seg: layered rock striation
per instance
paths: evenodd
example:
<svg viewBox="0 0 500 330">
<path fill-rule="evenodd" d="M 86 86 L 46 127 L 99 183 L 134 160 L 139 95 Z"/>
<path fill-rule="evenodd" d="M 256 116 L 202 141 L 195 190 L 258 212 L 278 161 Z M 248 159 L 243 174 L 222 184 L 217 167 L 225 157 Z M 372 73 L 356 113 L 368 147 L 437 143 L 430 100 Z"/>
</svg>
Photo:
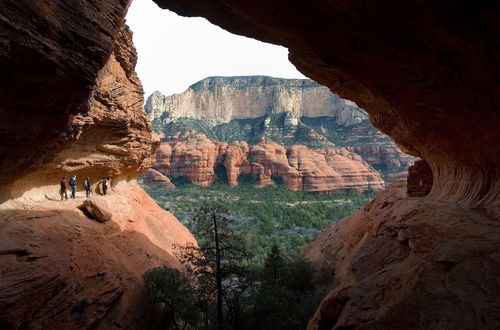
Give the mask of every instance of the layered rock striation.
<svg viewBox="0 0 500 330">
<path fill-rule="evenodd" d="M 403 176 L 410 164 L 415 158 L 405 154 L 386 136 L 370 125 L 367 114 L 352 102 L 345 100 L 309 79 L 285 79 L 262 76 L 244 76 L 240 77 L 209 77 L 194 84 L 183 93 L 166 97 L 158 91 L 149 96 L 144 108 L 153 121 L 156 131 L 167 136 L 183 133 L 193 129 L 205 133 L 210 139 L 228 142 L 245 141 L 250 145 L 257 145 L 262 137 L 287 146 L 299 144 L 316 149 L 322 147 L 330 148 L 332 144 L 349 148 L 363 157 L 387 179 Z"/>
<path fill-rule="evenodd" d="M 333 223 L 320 234 L 302 251 L 302 255 L 313 264 L 321 281 L 332 289 L 323 301 L 309 325 L 309 329 L 339 329 L 352 326 L 362 329 L 448 329 L 497 328 L 500 324 L 496 313 L 500 308 L 500 302 L 497 298 L 500 287 L 500 282 L 497 277 L 500 272 L 500 229 L 496 220 L 481 212 L 472 212 L 467 208 L 457 207 L 448 203 L 425 197 L 407 197 L 404 180 L 391 185 L 366 206 L 351 216 Z"/>
<path fill-rule="evenodd" d="M 49 152 L 51 157 L 42 164 L 36 156 L 28 167 L 35 166 L 28 174 L 23 167 L 3 188 L 0 210 L 0 327 L 10 329 L 71 328 L 130 328 L 151 327 L 163 316 L 154 312 L 154 301 L 144 290 L 142 275 L 149 268 L 160 266 L 181 267 L 172 249 L 175 244 L 197 243 L 190 232 L 169 213 L 161 209 L 136 183 L 136 176 L 152 165 L 159 140 L 152 130 L 151 123 L 143 111 L 143 89 L 134 69 L 137 56 L 128 27 L 115 21 L 121 28 L 115 35 L 116 40 L 106 63 L 96 75 L 93 90 L 84 107 L 70 114 L 65 123 L 71 127 L 71 135 L 66 135 L 65 142 Z M 64 175 L 68 180 L 72 174 L 77 174 L 77 199 L 60 202 L 59 181 Z M 84 200 L 83 181 L 86 176 L 91 179 L 93 195 L 90 200 Z M 112 178 L 108 196 L 101 196 L 99 182 L 104 177 Z M 65 119 L 61 116 L 51 119 L 57 121 Z M 76 88 L 76 94 L 84 91 Z"/>
<path fill-rule="evenodd" d="M 145 104 L 145 110 L 150 116 L 152 120 L 158 119 L 166 122 L 176 121 L 180 118 L 188 118 L 202 120 L 214 125 L 228 122 L 234 119 L 250 119 L 285 113 L 291 124 L 301 117 L 319 117 L 324 116 L 335 117 L 338 125 L 350 126 L 367 119 L 366 113 L 352 102 L 342 99 L 338 95 L 331 93 L 329 89 L 309 79 L 286 79 L 263 76 L 240 77 L 209 77 L 192 85 L 184 93 L 166 96 L 157 91 L 149 96 Z"/>
<path fill-rule="evenodd" d="M 275 184 L 278 179 L 291 189 L 305 192 L 326 193 L 349 190 L 378 190 L 384 188 L 384 182 L 380 175 L 367 164 L 359 155 L 351 153 L 345 148 L 335 148 L 311 149 L 302 145 L 293 145 L 287 149 L 273 141 L 262 138 L 258 145 L 250 146 L 244 141 L 234 141 L 230 143 L 209 140 L 205 135 L 193 131 L 189 131 L 183 134 L 178 134 L 171 138 L 171 142 L 162 142 L 157 151 L 155 169 L 164 174 L 177 178 L 183 178 L 192 183 L 204 186 L 210 186 L 218 177 L 225 175 L 230 186 L 237 186 L 239 175 L 251 175 L 257 187 Z"/>
</svg>

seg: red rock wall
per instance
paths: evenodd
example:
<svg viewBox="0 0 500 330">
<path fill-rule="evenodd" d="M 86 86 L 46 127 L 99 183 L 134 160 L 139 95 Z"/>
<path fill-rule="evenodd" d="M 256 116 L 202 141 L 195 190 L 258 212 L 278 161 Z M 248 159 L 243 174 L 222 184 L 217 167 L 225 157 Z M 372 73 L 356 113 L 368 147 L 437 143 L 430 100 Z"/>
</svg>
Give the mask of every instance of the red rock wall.
<svg viewBox="0 0 500 330">
<path fill-rule="evenodd" d="M 17 20 L 35 24 L 31 31 L 1 29 L 0 35 L 8 34 L 9 47 L 19 47 L 16 32 L 23 31 L 26 38 L 23 53 L 0 53 L 0 59 L 13 65 L 24 60 L 28 67 L 40 65 L 31 75 L 22 68 L 15 75 L 9 70 L 8 82 L 25 94 L 21 100 L 8 89 L 0 91 L 11 93 L 0 108 L 0 113 L 7 111 L 7 118 L 15 112 L 19 121 L 1 122 L 5 127 L 0 153 L 16 149 L 8 158 L 0 157 L 5 170 L 0 175 L 3 181 L 0 191 L 0 328 L 12 329 L 149 328 L 162 316 L 155 313 L 153 298 L 145 295 L 142 275 L 147 269 L 163 265 L 180 267 L 172 249 L 173 244 L 195 243 L 195 239 L 188 230 L 169 213 L 161 209 L 135 182 L 137 175 L 152 165 L 154 151 L 159 143 L 143 110 L 143 90 L 134 70 L 137 56 L 128 27 L 121 24 L 127 2 L 72 2 L 63 10 L 58 1 L 31 1 L 8 5 L 14 14 L 10 22 L 0 19 L 0 24 L 12 27 Z M 79 208 L 85 199 L 81 183 L 87 175 L 93 183 L 93 202 L 106 217 L 107 223 L 98 223 Z M 59 201 L 58 184 L 61 176 L 68 176 L 77 174 L 77 200 Z M 111 176 L 110 195 L 105 197 L 98 195 L 97 181 L 106 176 Z M 42 91 L 48 94 L 38 108 L 23 108 L 28 101 L 40 101 Z M 107 56 L 100 69 L 92 71 L 100 55 Z M 77 41 L 70 38 L 77 38 L 87 48 L 66 49 Z M 38 76 L 40 70 L 48 70 L 45 76 Z M 8 58 L 14 54 L 20 55 L 17 59 Z M 5 67 L 2 61 L 1 70 L 14 69 Z M 87 20 L 98 21 L 86 26 Z M 85 101 L 76 99 L 85 94 Z M 3 18 L 4 3 L 0 3 Z M 61 91 L 51 90 L 59 85 Z M 16 169 L 10 168 L 17 160 Z M 34 145 L 25 146 L 26 140 Z M 73 82 L 80 79 L 81 86 Z M 31 79 L 33 84 L 24 84 Z M 24 125 L 16 126 L 22 120 Z M 39 56 L 29 56 L 33 52 Z"/>
<path fill-rule="evenodd" d="M 5 186 L 49 161 L 59 152 L 78 137 L 80 129 L 72 120 L 71 116 L 80 113 L 86 113 L 89 109 L 88 100 L 94 88 L 96 77 L 107 61 L 112 51 L 128 5 L 128 0 L 70 2 L 61 0 L 33 1 L 1 0 L 0 5 L 2 18 L 0 22 L 0 111 L 2 118 L 0 125 L 1 146 L 0 151 L 0 202 L 9 198 L 8 194 L 1 191 Z"/>
<path fill-rule="evenodd" d="M 485 214 L 430 198 L 407 198 L 405 182 L 397 182 L 382 192 L 371 202 L 351 216 L 331 224 L 302 251 L 303 256 L 312 262 L 321 280 L 331 289 L 309 324 L 309 329 L 341 329 L 346 328 L 379 329 L 494 329 L 500 326 L 496 311 L 500 309 L 499 290 L 500 263 L 498 257 L 500 249 L 500 227 L 498 221 Z"/>
<path fill-rule="evenodd" d="M 344 148 L 317 149 L 313 150 L 301 145 L 296 145 L 286 148 L 270 140 L 262 139 L 259 144 L 249 147 L 245 141 L 234 141 L 229 144 L 210 140 L 204 135 L 192 131 L 185 134 L 173 137 L 171 142 L 162 142 L 160 147 L 157 151 L 155 169 L 166 175 L 186 178 L 189 182 L 204 186 L 210 186 L 216 179 L 217 167 L 221 166 L 225 168 L 229 184 L 232 188 L 238 184 L 238 177 L 243 174 L 251 174 L 255 180 L 255 186 L 260 187 L 275 184 L 273 177 L 279 177 L 290 189 L 316 193 L 329 193 L 348 190 L 379 190 L 384 187 L 384 183 L 378 172 L 374 170 L 358 155 L 350 152 Z"/>
</svg>

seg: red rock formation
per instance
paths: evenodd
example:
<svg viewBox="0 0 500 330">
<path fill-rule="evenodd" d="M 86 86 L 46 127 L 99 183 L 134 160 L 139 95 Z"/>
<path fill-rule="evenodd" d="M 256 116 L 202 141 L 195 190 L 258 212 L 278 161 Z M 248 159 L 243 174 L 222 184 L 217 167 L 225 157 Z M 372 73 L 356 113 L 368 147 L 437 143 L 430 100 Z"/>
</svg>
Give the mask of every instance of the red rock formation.
<svg viewBox="0 0 500 330">
<path fill-rule="evenodd" d="M 78 4 L 71 4 L 61 0 L 20 2 L 16 0 L 3 0 L 1 4 L 0 39 L 0 111 L 2 118 L 0 124 L 1 147 L 0 154 L 0 202 L 9 198 L 8 193 L 4 193 L 3 189 L 22 176 L 52 160 L 55 154 L 77 139 L 81 131 L 79 125 L 72 120 L 72 116 L 87 112 L 89 99 L 94 89 L 96 77 L 107 61 L 114 47 L 114 42 L 122 25 L 128 1 L 117 0 Z"/>
<path fill-rule="evenodd" d="M 361 156 L 365 162 L 378 169 L 384 168 L 392 173 L 388 177 L 391 182 L 400 179 L 406 178 L 408 168 L 412 162 L 416 160 L 416 158 L 403 153 L 400 149 L 395 147 L 373 146 L 357 146 L 353 147 L 347 147 L 348 150 Z"/>
<path fill-rule="evenodd" d="M 202 134 L 192 131 L 182 135 L 177 135 L 171 138 L 172 142 L 163 142 L 157 152 L 157 161 L 155 168 L 162 173 L 176 177 L 183 177 L 192 183 L 205 186 L 210 185 L 215 181 L 217 167 L 223 165 L 226 171 L 229 186 L 233 187 L 237 185 L 239 174 L 252 174 L 256 187 L 262 187 L 274 184 L 273 178 L 279 177 L 291 189 L 307 192 L 326 193 L 347 190 L 378 190 L 384 188 L 384 183 L 379 174 L 367 165 L 359 155 L 354 154 L 343 148 L 334 148 L 313 150 L 301 145 L 295 145 L 288 149 L 270 140 L 261 139 L 260 143 L 249 148 L 247 143 L 243 141 L 235 141 L 229 144 L 222 142 L 211 141 Z"/>
<path fill-rule="evenodd" d="M 250 174 L 252 170 L 250 163 L 246 160 L 249 152 L 248 144 L 244 141 L 233 141 L 227 148 L 223 154 L 225 157 L 224 162 L 224 166 L 226 170 L 229 187 L 233 187 L 237 186 L 238 182 L 238 178 L 240 174 Z"/>
<path fill-rule="evenodd" d="M 152 131 L 150 122 L 142 111 L 143 96 L 142 87 L 134 71 L 136 56 L 129 29 L 125 25 L 120 31 L 113 51 L 106 64 L 96 77 L 95 89 L 87 104 L 88 109 L 72 114 L 68 120 L 73 134 L 61 146 L 49 151 L 52 159 L 41 165 L 36 152 L 29 166 L 37 166 L 37 170 L 15 179 L 3 188 L 3 202 L 0 207 L 0 327 L 17 329 L 60 328 L 106 328 L 115 327 L 138 328 L 150 325 L 152 303 L 144 298 L 142 276 L 147 269 L 162 265 L 179 266 L 172 249 L 173 244 L 195 243 L 194 236 L 169 213 L 161 209 L 135 182 L 137 175 L 153 164 L 152 154 L 159 141 Z M 90 176 L 94 191 L 99 180 L 106 175 L 112 178 L 112 193 L 104 198 L 95 194 L 84 207 L 82 183 L 85 176 Z M 78 185 L 77 200 L 59 201 L 58 183 L 61 176 L 69 176 L 77 173 Z M 136 308 L 144 304 L 149 307 L 144 309 Z M 62 120 L 64 116 L 56 117 L 52 120 Z"/>
<path fill-rule="evenodd" d="M 8 202 L 0 207 L 0 230 L 2 239 L 0 245 L 0 323 L 4 329 L 34 329 L 87 328 L 92 326 L 137 328 L 148 327 L 154 314 L 143 293 L 142 275 L 147 269 L 163 265 L 179 266 L 178 261 L 172 255 L 172 244 L 194 242 L 190 232 L 169 213 L 162 210 L 138 185 L 122 182 L 115 187 L 114 193 L 106 198 L 95 196 L 100 213 L 112 215 L 104 225 L 90 219 L 76 207 L 83 202 L 80 196 L 76 201 L 45 201 L 37 203 L 20 200 Z M 141 310 L 144 304 L 149 307 Z"/>
<path fill-rule="evenodd" d="M 219 144 L 207 139 L 205 135 L 193 132 L 188 132 L 180 137 L 174 137 L 173 142 L 162 143 L 160 148 L 157 152 L 155 169 L 166 175 L 170 175 L 176 178 L 181 177 L 185 178 L 190 182 L 203 186 L 209 186 L 216 180 L 215 170 L 216 162 L 219 152 Z"/>
<path fill-rule="evenodd" d="M 257 186 L 265 186 L 268 181 L 271 185 L 271 176 L 282 178 L 285 185 L 294 190 L 301 190 L 302 186 L 299 171 L 290 165 L 287 156 L 286 148 L 271 140 L 261 139 L 259 144 L 251 147 L 250 152 L 250 156 L 253 158 L 252 163 L 260 164 L 263 168 L 254 169 L 263 180 L 257 182 Z"/>
<path fill-rule="evenodd" d="M 497 81 L 500 63 L 495 52 L 499 33 L 498 2 L 424 2 L 414 0 L 394 2 L 339 1 L 291 2 L 282 1 L 186 0 L 155 0 L 159 4 L 185 15 L 204 16 L 230 31 L 289 47 L 291 61 L 305 74 L 366 109 L 372 122 L 413 154 L 426 160 L 433 172 L 433 187 L 428 197 L 398 199 L 405 191 L 392 198 L 390 190 L 369 207 L 350 225 L 334 225 L 330 239 L 321 236 L 329 244 L 342 244 L 337 249 L 326 246 L 318 260 L 321 265 L 337 264 L 339 286 L 323 302 L 312 325 L 327 327 L 458 328 L 498 328 L 498 224 L 500 185 L 498 157 L 500 150 L 499 86 Z M 80 136 L 80 125 L 73 129 L 71 116 L 88 110 L 87 101 L 95 85 L 93 81 L 108 59 L 128 4 L 126 0 L 80 2 L 3 0 L 0 25 L 1 123 L 1 201 L 8 199 L 12 193 L 11 183 L 44 165 Z M 26 267 L 2 273 L 2 302 L 0 315 L 9 320 L 52 326 L 70 315 L 79 320 L 86 299 L 68 309 L 58 298 L 53 303 L 37 302 L 31 293 L 20 300 L 23 304 L 13 305 L 9 293 L 16 293 L 16 279 L 30 279 L 23 288 L 51 289 L 41 297 L 59 297 L 60 292 L 79 292 L 82 284 L 99 292 L 82 291 L 92 297 L 110 294 L 111 298 L 92 304 L 84 320 L 103 315 L 105 309 L 115 326 L 123 326 L 110 306 L 116 291 L 95 284 L 102 276 L 91 267 L 111 269 L 110 263 L 119 260 L 126 266 L 144 261 L 145 243 L 131 244 L 125 233 L 114 237 L 121 251 L 142 247 L 126 258 L 108 260 L 103 255 L 114 249 L 96 235 L 84 241 L 91 248 L 72 249 L 64 222 L 55 222 L 56 226 L 39 228 L 23 214 L 2 224 L 2 235 L 13 227 L 15 236 L 33 249 L 43 249 L 34 255 L 10 248 L 12 238 L 0 240 L 7 248 L 2 255 L 2 266 L 12 263 Z M 51 257 L 90 252 L 77 259 L 83 274 L 74 286 L 57 285 L 57 275 L 68 271 L 65 262 L 48 262 L 47 258 L 31 258 L 45 255 L 45 244 L 53 245 Z M 36 282 L 36 274 L 45 272 L 36 265 L 42 265 L 49 274 L 48 281 Z M 33 188 L 33 180 L 15 188 L 20 194 Z M 131 272 L 132 277 L 122 276 L 126 283 L 136 282 L 137 276 Z M 101 327 L 101 323 L 85 323 L 84 327 Z M 100 255 L 103 265 L 88 257 Z M 74 323 L 62 322 L 60 327 L 72 327 Z M 21 290 L 14 298 L 30 292 Z M 80 276 L 77 269 L 69 276 Z"/>
<path fill-rule="evenodd" d="M 475 328 L 492 329 L 500 326 L 496 311 L 500 309 L 500 301 L 497 297 L 500 289 L 498 278 L 500 271 L 499 253 L 500 249 L 500 228 L 495 220 L 486 215 L 429 198 L 406 198 L 406 186 L 403 181 L 394 184 L 382 192 L 370 203 L 353 215 L 333 223 L 312 241 L 301 253 L 312 262 L 325 283 L 334 288 L 325 298 L 309 325 L 309 329 L 339 329 L 347 327 L 378 329 L 418 329 L 439 328 L 471 329 Z"/>
<path fill-rule="evenodd" d="M 153 184 L 161 186 L 167 188 L 171 188 L 171 189 L 175 188 L 175 185 L 171 182 L 169 178 L 158 171 L 153 169 L 149 169 L 141 175 L 142 179 L 151 184 Z"/>
<path fill-rule="evenodd" d="M 408 168 L 407 189 L 407 195 L 410 197 L 422 197 L 428 195 L 432 188 L 433 181 L 432 172 L 425 160 L 418 160 L 414 164 Z"/>
</svg>

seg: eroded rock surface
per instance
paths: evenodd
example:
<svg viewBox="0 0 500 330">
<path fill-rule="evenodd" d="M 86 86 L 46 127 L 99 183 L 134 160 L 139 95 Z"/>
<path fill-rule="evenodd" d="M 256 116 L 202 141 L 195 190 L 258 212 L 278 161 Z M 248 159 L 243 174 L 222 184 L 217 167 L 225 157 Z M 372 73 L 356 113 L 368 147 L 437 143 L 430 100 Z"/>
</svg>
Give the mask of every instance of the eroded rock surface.
<svg viewBox="0 0 500 330">
<path fill-rule="evenodd" d="M 204 186 L 210 186 L 217 178 L 217 172 L 224 171 L 231 187 L 237 186 L 239 175 L 251 175 L 255 181 L 257 188 L 276 183 L 277 177 L 291 189 L 307 192 L 326 193 L 349 190 L 381 190 L 384 186 L 384 182 L 378 173 L 372 168 L 358 155 L 350 152 L 345 148 L 329 148 L 311 149 L 302 145 L 293 145 L 287 149 L 273 141 L 262 138 L 258 144 L 249 147 L 245 141 L 234 141 L 229 144 L 225 142 L 212 141 L 202 134 L 193 131 L 189 131 L 184 134 L 178 134 L 171 138 L 172 142 L 162 142 L 160 147 L 157 151 L 155 169 L 164 174 L 184 178 L 192 183 Z"/>
<path fill-rule="evenodd" d="M 172 249 L 174 244 L 197 243 L 189 231 L 169 213 L 161 209 L 135 182 L 137 175 L 151 166 L 154 160 L 153 153 L 160 142 L 142 108 L 143 100 L 142 86 L 134 71 L 137 56 L 132 43 L 130 30 L 118 20 L 113 20 L 120 30 L 109 34 L 110 38 L 117 38 L 106 64 L 94 75 L 93 90 L 84 107 L 70 114 L 52 117 L 49 122 L 62 120 L 71 127 L 72 131 L 63 144 L 47 152 L 51 157 L 42 164 L 35 151 L 29 165 L 37 168 L 26 175 L 23 168 L 2 189 L 0 211 L 0 327 L 10 329 L 142 328 L 152 327 L 157 320 L 152 299 L 145 294 L 142 275 L 147 269 L 161 265 L 180 267 Z M 73 174 L 77 175 L 77 200 L 60 201 L 59 181 L 62 176 L 68 178 Z M 107 196 L 100 196 L 99 180 L 110 176 L 112 185 Z M 83 181 L 87 175 L 91 179 L 93 195 L 91 200 L 84 200 Z M 57 11 L 55 4 L 46 4 L 44 8 Z M 88 10 L 98 17 L 97 6 Z M 122 15 L 120 7 L 116 4 L 116 15 Z M 61 101 L 58 94 L 52 94 L 54 100 Z M 36 118 L 24 118 L 25 122 L 36 121 Z M 49 10 L 47 18 L 56 20 Z M 78 13 L 77 8 L 71 8 L 74 14 Z M 78 88 L 75 93 L 84 92 Z"/>
<path fill-rule="evenodd" d="M 285 79 L 261 76 L 240 77 L 210 77 L 202 80 L 192 85 L 184 93 L 166 96 L 157 91 L 147 98 L 145 110 L 150 116 L 152 120 L 174 121 L 179 118 L 187 118 L 198 119 L 214 124 L 226 123 L 234 119 L 248 119 L 285 113 L 289 116 L 290 120 L 305 117 L 319 117 L 324 116 L 335 117 L 338 125 L 349 126 L 359 123 L 367 118 L 366 113 L 352 102 L 342 99 L 337 95 L 332 93 L 325 87 L 309 79 Z"/>
<path fill-rule="evenodd" d="M 151 302 L 143 290 L 142 274 L 148 269 L 163 265 L 179 267 L 179 263 L 173 255 L 173 244 L 183 244 L 195 242 L 190 232 L 169 213 L 161 209 L 136 183 L 123 181 L 115 186 L 113 194 L 105 197 L 95 196 L 91 202 L 83 201 L 84 191 L 79 191 L 77 200 L 59 201 L 46 200 L 36 203 L 19 200 L 6 203 L 0 206 L 0 269 L 0 323 L 4 329 L 75 329 L 94 327 L 112 328 L 116 327 L 135 328 L 151 327 L 158 319 Z M 100 223 L 104 218 L 91 219 L 77 208 L 83 203 L 92 204 L 97 213 L 106 215 L 106 223 Z"/>
<path fill-rule="evenodd" d="M 498 328 L 500 324 L 496 311 L 500 310 L 500 302 L 497 298 L 500 288 L 500 227 L 497 219 L 493 219 L 482 212 L 425 197 L 416 198 L 406 197 L 406 183 L 398 182 L 383 191 L 370 203 L 353 215 L 333 223 L 310 243 L 301 253 L 312 262 L 325 283 L 333 289 L 324 299 L 310 323 L 309 329 L 340 329 L 351 326 L 361 329 L 426 329 L 430 328 L 449 329 Z"/>
<path fill-rule="evenodd" d="M 94 89 L 96 77 L 109 58 L 122 25 L 128 3 L 126 0 L 96 1 L 80 3 L 57 0 L 51 1 L 29 1 L 5 0 L 1 2 L 0 35 L 0 111 L 2 118 L 0 125 L 1 146 L 0 151 L 0 201 L 10 198 L 3 196 L 2 188 L 28 173 L 37 169 L 49 161 L 66 146 L 77 138 L 82 129 L 71 118 L 75 115 L 88 112 L 88 100 Z"/>
<path fill-rule="evenodd" d="M 141 175 L 141 178 L 147 182 L 151 184 L 153 184 L 161 186 L 167 188 L 175 188 L 175 185 L 171 182 L 169 178 L 158 171 L 153 169 L 149 169 Z"/>
<path fill-rule="evenodd" d="M 156 131 L 165 136 L 181 135 L 193 129 L 204 133 L 209 139 L 227 142 L 244 141 L 252 146 L 258 144 L 262 137 L 288 147 L 297 143 L 312 148 L 337 146 L 351 148 L 379 171 L 388 180 L 395 176 L 404 176 L 410 163 L 416 159 L 401 152 L 392 140 L 372 126 L 365 111 L 352 102 L 341 98 L 326 88 L 309 79 L 287 79 L 262 76 L 239 76 L 237 77 L 210 77 L 193 84 L 183 93 L 166 96 L 157 91 L 149 96 L 145 105 L 145 110 L 149 115 Z"/>
</svg>

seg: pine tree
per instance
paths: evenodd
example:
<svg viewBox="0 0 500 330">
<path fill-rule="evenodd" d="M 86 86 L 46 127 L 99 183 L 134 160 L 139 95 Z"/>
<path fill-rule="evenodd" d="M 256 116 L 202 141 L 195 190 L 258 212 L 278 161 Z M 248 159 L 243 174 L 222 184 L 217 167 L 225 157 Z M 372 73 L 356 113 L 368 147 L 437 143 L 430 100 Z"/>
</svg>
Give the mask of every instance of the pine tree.
<svg viewBox="0 0 500 330">
<path fill-rule="evenodd" d="M 197 211 L 193 219 L 192 228 L 199 241 L 199 246 L 190 245 L 179 247 L 179 257 L 186 269 L 187 273 L 191 275 L 201 291 L 208 298 L 215 290 L 216 294 L 216 317 L 215 328 L 219 330 L 224 328 L 223 301 L 226 289 L 234 285 L 236 277 L 243 275 L 245 271 L 241 265 L 244 260 L 249 258 L 249 254 L 244 247 L 243 238 L 232 229 L 233 221 L 230 217 L 227 208 L 219 204 L 204 204 Z"/>
</svg>

